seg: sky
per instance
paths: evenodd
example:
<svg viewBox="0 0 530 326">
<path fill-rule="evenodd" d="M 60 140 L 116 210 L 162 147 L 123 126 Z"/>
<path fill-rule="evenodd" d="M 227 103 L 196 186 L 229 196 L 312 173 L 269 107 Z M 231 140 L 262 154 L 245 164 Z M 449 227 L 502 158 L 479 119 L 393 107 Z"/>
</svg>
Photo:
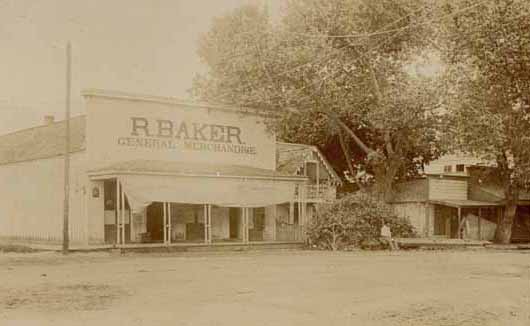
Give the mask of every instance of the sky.
<svg viewBox="0 0 530 326">
<path fill-rule="evenodd" d="M 72 45 L 72 116 L 84 113 L 81 90 L 89 88 L 105 89 L 186 99 L 194 73 L 206 71 L 196 54 L 197 44 L 200 35 L 208 31 L 213 17 L 225 14 L 244 3 L 268 4 L 273 11 L 280 7 L 281 0 L 0 0 L 0 135 L 41 124 L 45 115 L 54 115 L 57 121 L 64 118 L 65 99 L 65 49 L 68 39 Z"/>
</svg>

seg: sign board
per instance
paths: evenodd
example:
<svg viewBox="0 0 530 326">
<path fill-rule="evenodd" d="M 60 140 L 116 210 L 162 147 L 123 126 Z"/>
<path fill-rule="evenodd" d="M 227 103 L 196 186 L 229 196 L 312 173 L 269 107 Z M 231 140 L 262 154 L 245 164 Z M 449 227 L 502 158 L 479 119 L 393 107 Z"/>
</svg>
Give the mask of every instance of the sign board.
<svg viewBox="0 0 530 326">
<path fill-rule="evenodd" d="M 127 97 L 92 95 L 86 96 L 87 106 L 87 148 L 91 169 L 108 166 L 114 163 L 135 160 L 150 160 L 207 163 L 226 165 L 240 165 L 268 169 L 275 169 L 276 144 L 274 136 L 269 133 L 260 116 L 240 112 L 235 109 L 174 103 L 167 99 Z"/>
</svg>

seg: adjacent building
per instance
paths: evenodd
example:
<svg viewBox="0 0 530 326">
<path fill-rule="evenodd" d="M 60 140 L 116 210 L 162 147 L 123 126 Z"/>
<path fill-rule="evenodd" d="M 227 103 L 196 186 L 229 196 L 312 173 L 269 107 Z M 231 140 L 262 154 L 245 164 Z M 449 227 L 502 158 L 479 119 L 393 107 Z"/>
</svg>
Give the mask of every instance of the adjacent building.
<svg viewBox="0 0 530 326">
<path fill-rule="evenodd" d="M 431 238 L 449 238 L 483 240 L 493 240 L 497 224 L 502 216 L 505 204 L 502 186 L 487 178 L 480 172 L 484 169 L 492 169 L 490 165 L 480 160 L 460 155 L 449 155 L 435 162 L 425 169 L 427 173 L 422 177 L 406 182 L 401 183 L 396 186 L 396 194 L 392 204 L 398 215 L 408 218 L 414 226 L 420 236 Z M 517 212 L 512 231 L 512 242 L 530 242 L 530 194 L 523 192 L 520 196 Z"/>
</svg>

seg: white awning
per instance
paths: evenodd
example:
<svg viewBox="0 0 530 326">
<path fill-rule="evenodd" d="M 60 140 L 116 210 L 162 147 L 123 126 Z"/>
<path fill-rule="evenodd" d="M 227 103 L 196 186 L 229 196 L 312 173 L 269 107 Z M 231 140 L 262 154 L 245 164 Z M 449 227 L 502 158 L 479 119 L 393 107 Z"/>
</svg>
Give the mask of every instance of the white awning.
<svg viewBox="0 0 530 326">
<path fill-rule="evenodd" d="M 152 202 L 166 202 L 196 204 L 210 204 L 228 207 L 261 207 L 293 201 L 295 197 L 296 182 L 287 180 L 234 178 L 226 177 L 196 177 L 130 174 L 132 175 L 119 175 L 118 179 L 121 184 L 133 211 L 140 212 Z"/>
</svg>

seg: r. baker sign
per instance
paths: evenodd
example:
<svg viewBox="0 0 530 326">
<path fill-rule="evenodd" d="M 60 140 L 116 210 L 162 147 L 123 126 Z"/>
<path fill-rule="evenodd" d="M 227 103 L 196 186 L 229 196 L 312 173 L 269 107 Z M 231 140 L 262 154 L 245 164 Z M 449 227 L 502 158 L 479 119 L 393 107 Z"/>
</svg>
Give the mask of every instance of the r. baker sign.
<svg viewBox="0 0 530 326">
<path fill-rule="evenodd" d="M 240 127 L 227 125 L 182 121 L 175 121 L 164 119 L 150 119 L 146 117 L 130 117 L 130 134 L 127 136 L 119 137 L 117 141 L 119 146 L 140 147 L 164 150 L 169 150 L 176 149 L 181 145 L 185 150 L 196 151 L 203 151 L 226 152 L 240 154 L 253 155 L 257 154 L 256 147 L 245 143 L 242 139 L 244 137 Z"/>
<path fill-rule="evenodd" d="M 173 103 L 161 98 L 147 99 L 130 97 L 110 96 L 103 94 L 103 96 L 93 95 L 87 97 L 87 149 L 91 168 L 104 168 L 114 163 L 138 160 L 168 161 L 177 162 L 248 166 L 257 168 L 276 169 L 276 143 L 274 135 L 268 131 L 262 117 L 247 112 L 243 113 L 235 108 Z"/>
</svg>

